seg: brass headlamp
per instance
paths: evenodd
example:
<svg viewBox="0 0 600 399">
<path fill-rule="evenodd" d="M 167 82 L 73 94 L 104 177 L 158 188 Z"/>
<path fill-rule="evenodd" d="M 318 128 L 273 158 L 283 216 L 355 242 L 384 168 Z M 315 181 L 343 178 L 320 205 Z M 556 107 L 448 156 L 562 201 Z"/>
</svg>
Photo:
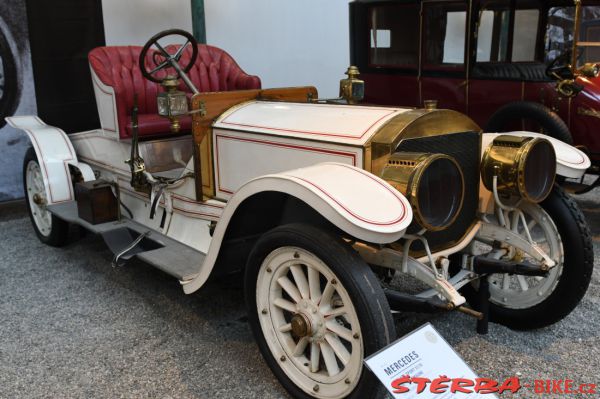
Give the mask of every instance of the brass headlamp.
<svg viewBox="0 0 600 399">
<path fill-rule="evenodd" d="M 600 74 L 600 64 L 596 63 L 586 63 L 579 69 L 579 73 L 584 76 L 590 78 L 595 78 L 599 76 Z"/>
<path fill-rule="evenodd" d="M 439 231 L 451 225 L 457 217 L 462 207 L 464 192 L 464 178 L 461 168 L 453 158 L 444 154 L 414 153 L 397 152 L 391 156 L 387 164 L 384 168 L 381 177 L 399 191 L 404 194 L 412 206 L 414 218 L 423 228 L 433 231 Z"/>
<path fill-rule="evenodd" d="M 545 199 L 552 189 L 556 172 L 556 155 L 552 144 L 547 140 L 543 138 L 524 137 L 508 135 L 502 135 L 495 138 L 493 142 L 487 147 L 484 153 L 481 165 L 481 175 L 483 183 L 488 190 L 493 191 L 493 182 L 495 176 L 497 181 L 496 186 L 499 193 L 518 196 L 532 202 L 540 202 Z"/>
<path fill-rule="evenodd" d="M 188 113 L 188 103 L 186 93 L 178 90 L 177 91 L 178 82 L 176 78 L 172 76 L 167 76 L 161 83 L 165 90 L 157 95 L 158 115 L 169 118 L 171 122 L 171 131 L 174 133 L 178 133 L 181 127 L 179 121 L 179 117 Z"/>
</svg>

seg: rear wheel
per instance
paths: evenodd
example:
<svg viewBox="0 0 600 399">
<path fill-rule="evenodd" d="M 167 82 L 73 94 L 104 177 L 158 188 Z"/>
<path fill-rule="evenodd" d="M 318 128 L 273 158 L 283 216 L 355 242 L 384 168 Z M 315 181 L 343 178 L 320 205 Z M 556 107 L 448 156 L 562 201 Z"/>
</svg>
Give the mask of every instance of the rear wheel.
<svg viewBox="0 0 600 399">
<path fill-rule="evenodd" d="M 542 133 L 572 145 L 573 140 L 569 129 L 565 122 L 561 119 L 559 115 L 540 103 L 524 101 L 520 101 L 507 104 L 494 113 L 488 122 L 485 131 L 490 133 L 499 132 L 504 132 L 518 130 L 529 130 Z"/>
<path fill-rule="evenodd" d="M 395 330 L 389 307 L 376 277 L 366 263 L 339 238 L 309 225 L 292 224 L 273 229 L 260 238 L 250 256 L 245 275 L 245 290 L 251 326 L 264 358 L 284 387 L 296 398 L 377 398 L 384 393 L 377 379 L 363 366 L 364 358 L 390 343 L 395 337 Z"/>
<path fill-rule="evenodd" d="M 58 218 L 48 211 L 46 207 L 47 203 L 46 192 L 43 179 L 42 171 L 34 149 L 30 147 L 27 151 L 25 155 L 23 167 L 23 173 L 25 196 L 28 212 L 35 232 L 39 239 L 44 243 L 53 246 L 61 246 L 66 243 L 68 236 L 68 223 Z"/>
</svg>

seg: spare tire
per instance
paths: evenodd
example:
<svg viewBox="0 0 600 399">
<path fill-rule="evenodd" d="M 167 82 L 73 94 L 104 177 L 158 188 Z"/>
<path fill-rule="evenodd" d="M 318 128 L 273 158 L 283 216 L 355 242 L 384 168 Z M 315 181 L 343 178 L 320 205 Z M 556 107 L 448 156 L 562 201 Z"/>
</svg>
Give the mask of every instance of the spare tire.
<svg viewBox="0 0 600 399">
<path fill-rule="evenodd" d="M 522 120 L 528 120 L 533 121 L 540 125 L 544 134 L 562 141 L 569 144 L 573 144 L 573 140 L 567 124 L 560 118 L 560 116 L 542 104 L 534 102 L 521 101 L 507 104 L 496 111 L 489 120 L 484 131 L 492 133 L 499 132 L 506 132 L 512 130 L 510 126 L 516 122 Z"/>
</svg>

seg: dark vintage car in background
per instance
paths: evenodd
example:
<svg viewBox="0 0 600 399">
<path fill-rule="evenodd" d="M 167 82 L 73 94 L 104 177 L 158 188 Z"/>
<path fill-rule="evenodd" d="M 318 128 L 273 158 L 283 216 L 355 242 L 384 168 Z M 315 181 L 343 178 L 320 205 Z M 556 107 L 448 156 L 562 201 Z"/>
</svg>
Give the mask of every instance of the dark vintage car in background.
<svg viewBox="0 0 600 399">
<path fill-rule="evenodd" d="M 590 154 L 593 164 L 589 172 L 598 173 L 600 162 L 600 133 L 597 128 L 600 121 L 600 81 L 597 63 L 600 59 L 600 1 L 478 0 L 462 1 L 356 0 L 350 3 L 351 49 L 352 63 L 358 66 L 365 81 L 365 101 L 372 104 L 422 106 L 426 100 L 437 100 L 438 106 L 463 112 L 488 131 L 530 130 L 542 132 L 577 146 Z"/>
</svg>

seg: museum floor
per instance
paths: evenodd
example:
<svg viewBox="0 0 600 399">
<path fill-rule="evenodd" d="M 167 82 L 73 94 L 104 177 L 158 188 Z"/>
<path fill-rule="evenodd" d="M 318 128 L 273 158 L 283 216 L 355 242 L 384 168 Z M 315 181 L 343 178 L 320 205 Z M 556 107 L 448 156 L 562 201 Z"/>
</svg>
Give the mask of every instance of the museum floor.
<svg viewBox="0 0 600 399">
<path fill-rule="evenodd" d="M 0 398 L 68 397 L 255 398 L 284 398 L 288 397 L 260 356 L 247 323 L 240 284 L 214 281 L 195 294 L 186 296 L 177 281 L 155 269 L 135 261 L 120 270 L 110 267 L 111 255 L 100 238 L 90 235 L 81 238 L 75 228 L 70 244 L 63 250 L 45 246 L 36 239 L 24 209 L 18 206 L 0 208 L 0 254 Z M 532 332 L 516 332 L 492 323 L 488 336 L 477 336 L 473 319 L 459 313 L 436 316 L 403 316 L 397 319 L 398 334 L 402 335 L 429 320 L 480 376 L 503 380 L 516 372 L 523 382 L 532 384 L 534 379 L 573 379 L 577 383 L 597 383 L 600 361 L 600 191 L 576 198 L 588 217 L 594 238 L 596 267 L 588 293 L 576 310 L 555 326 Z M 522 390 L 521 398 L 534 396 L 532 390 Z"/>
</svg>

